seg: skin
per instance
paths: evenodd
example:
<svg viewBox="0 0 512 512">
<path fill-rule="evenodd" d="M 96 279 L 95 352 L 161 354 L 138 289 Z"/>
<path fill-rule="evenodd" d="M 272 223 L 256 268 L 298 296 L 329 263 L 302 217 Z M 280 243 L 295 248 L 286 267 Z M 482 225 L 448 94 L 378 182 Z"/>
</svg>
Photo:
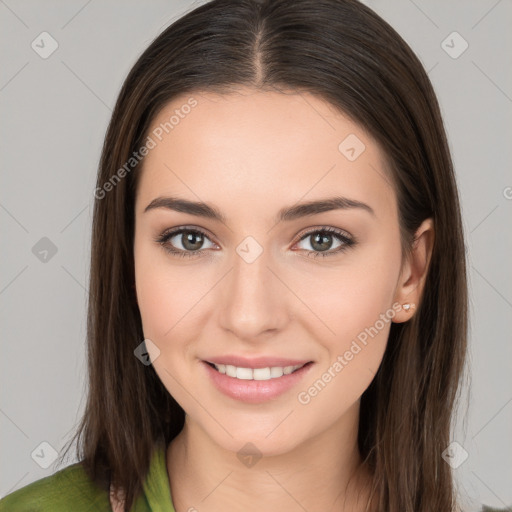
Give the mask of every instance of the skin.
<svg viewBox="0 0 512 512">
<path fill-rule="evenodd" d="M 135 256 L 136 291 L 145 335 L 161 350 L 152 363 L 164 385 L 186 412 L 185 428 L 166 450 L 172 498 L 177 511 L 264 510 L 297 511 L 364 510 L 370 476 L 356 447 L 360 399 L 381 363 L 388 337 L 391 319 L 308 404 L 299 403 L 298 394 L 307 390 L 348 349 L 355 338 L 398 304 L 420 302 L 433 242 L 433 224 L 429 218 L 418 228 L 415 248 L 409 260 L 402 262 L 396 198 L 381 150 L 368 133 L 321 99 L 310 94 L 264 92 L 242 88 L 230 94 L 199 93 L 177 97 L 154 118 L 150 132 L 193 97 L 199 102 L 146 156 L 136 197 Z M 315 361 L 307 377 L 291 390 L 263 404 L 249 404 L 225 396 L 211 384 L 200 360 L 225 354 L 270 355 Z M 273 218 L 282 207 L 338 195 L 368 203 L 376 215 L 360 209 L 335 210 L 276 224 Z M 184 226 L 206 230 L 202 255 L 184 258 L 171 255 L 154 239 L 167 229 Z M 226 215 L 227 223 L 161 208 L 143 211 L 155 197 L 171 195 L 209 203 Z M 309 258 L 306 253 L 315 253 L 314 229 L 335 227 L 357 240 L 357 244 L 328 257 Z M 349 161 L 337 147 L 350 134 L 355 134 L 366 146 L 357 160 Z M 235 250 L 248 235 L 254 238 L 264 251 L 249 265 Z M 253 467 L 247 467 L 236 457 L 239 450 L 250 441 L 263 456 Z M 395 323 L 409 320 L 415 313 L 401 309 L 391 318 Z M 182 235 L 171 238 L 176 249 L 186 250 Z M 343 244 L 333 235 L 331 253 Z"/>
</svg>

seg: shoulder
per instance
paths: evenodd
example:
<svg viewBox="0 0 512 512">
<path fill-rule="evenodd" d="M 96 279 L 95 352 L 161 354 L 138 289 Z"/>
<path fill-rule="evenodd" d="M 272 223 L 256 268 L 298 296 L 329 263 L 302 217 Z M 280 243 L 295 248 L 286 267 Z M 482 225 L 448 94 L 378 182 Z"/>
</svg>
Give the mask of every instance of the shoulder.
<svg viewBox="0 0 512 512">
<path fill-rule="evenodd" d="M 102 489 L 89 479 L 85 471 L 80 463 L 76 463 L 59 471 L 54 474 L 31 483 L 24 487 L 19 489 L 0 500 L 0 512 L 51 512 L 70 511 L 77 512 L 94 510 L 95 511 L 111 511 L 108 492 Z"/>
</svg>

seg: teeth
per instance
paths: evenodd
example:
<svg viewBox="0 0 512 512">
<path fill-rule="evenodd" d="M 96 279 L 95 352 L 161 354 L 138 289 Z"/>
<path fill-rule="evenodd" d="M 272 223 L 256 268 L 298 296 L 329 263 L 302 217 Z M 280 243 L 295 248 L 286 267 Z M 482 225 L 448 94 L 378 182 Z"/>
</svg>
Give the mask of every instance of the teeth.
<svg viewBox="0 0 512 512">
<path fill-rule="evenodd" d="M 252 370 L 248 368 L 244 368 L 236 367 L 236 377 L 237 379 L 250 380 L 253 378 L 253 372 Z"/>
<path fill-rule="evenodd" d="M 284 369 L 279 367 L 271 367 L 270 370 L 270 377 L 273 378 L 281 377 L 284 373 Z"/>
<path fill-rule="evenodd" d="M 241 380 L 268 380 L 281 377 L 290 374 L 305 365 L 288 366 L 284 367 L 270 367 L 254 369 L 249 368 L 237 367 L 230 365 L 218 364 L 214 364 L 215 368 L 221 373 Z"/>
<path fill-rule="evenodd" d="M 235 367 L 231 365 L 226 365 L 225 370 L 225 372 L 228 376 L 237 378 L 236 377 L 236 367 Z M 219 371 L 220 371 L 218 367 L 216 366 Z"/>
<path fill-rule="evenodd" d="M 252 371 L 254 380 L 269 380 L 271 377 L 271 369 L 267 367 L 268 368 L 263 368 L 255 369 Z M 281 375 L 277 375 L 277 371 L 276 373 L 277 377 Z"/>
</svg>

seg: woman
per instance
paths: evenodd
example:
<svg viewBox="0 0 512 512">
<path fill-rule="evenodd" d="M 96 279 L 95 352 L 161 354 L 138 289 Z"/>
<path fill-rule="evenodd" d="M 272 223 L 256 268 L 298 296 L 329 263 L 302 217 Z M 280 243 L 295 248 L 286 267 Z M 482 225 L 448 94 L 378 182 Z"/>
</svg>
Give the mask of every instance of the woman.
<svg viewBox="0 0 512 512">
<path fill-rule="evenodd" d="M 463 232 L 457 189 L 439 107 L 431 83 L 415 54 L 391 27 L 366 6 L 354 0 L 213 0 L 193 10 L 167 28 L 140 57 L 123 84 L 105 140 L 95 193 L 88 325 L 89 397 L 76 437 L 78 462 L 1 500 L 0 510 L 205 510 L 460 511 L 452 476 L 450 423 L 464 368 L 467 328 L 467 290 Z"/>
</svg>

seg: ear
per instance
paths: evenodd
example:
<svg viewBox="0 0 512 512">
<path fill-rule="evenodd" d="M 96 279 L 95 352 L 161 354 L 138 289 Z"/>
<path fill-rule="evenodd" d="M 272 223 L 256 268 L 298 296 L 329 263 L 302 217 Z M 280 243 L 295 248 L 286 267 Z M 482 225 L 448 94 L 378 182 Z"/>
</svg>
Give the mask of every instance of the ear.
<svg viewBox="0 0 512 512">
<path fill-rule="evenodd" d="M 398 302 L 401 306 L 393 319 L 394 322 L 399 323 L 404 322 L 410 319 L 418 308 L 422 296 L 432 254 L 435 236 L 433 219 L 428 217 L 417 230 L 415 234 L 412 250 L 408 258 L 404 263 L 400 274 L 395 293 L 394 302 Z M 403 306 L 409 304 L 409 308 Z"/>
</svg>

